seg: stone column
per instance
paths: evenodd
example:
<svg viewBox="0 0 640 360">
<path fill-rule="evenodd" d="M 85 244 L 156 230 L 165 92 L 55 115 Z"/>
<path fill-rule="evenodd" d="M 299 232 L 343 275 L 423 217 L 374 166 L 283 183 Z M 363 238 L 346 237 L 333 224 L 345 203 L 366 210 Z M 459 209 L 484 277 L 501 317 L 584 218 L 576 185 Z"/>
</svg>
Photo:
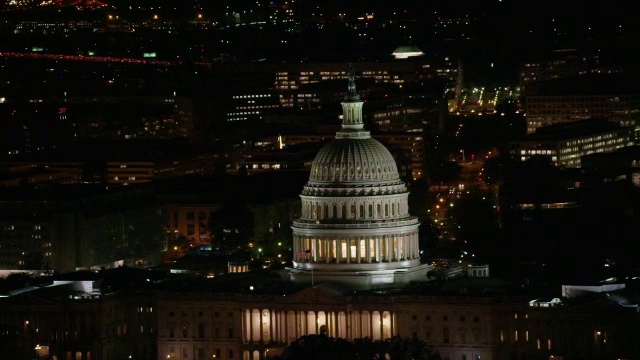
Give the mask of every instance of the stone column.
<svg viewBox="0 0 640 360">
<path fill-rule="evenodd" d="M 270 324 L 270 328 L 271 336 L 270 335 L 271 340 L 273 340 L 278 341 L 279 339 L 278 315 L 275 310 L 271 310 L 271 314 L 270 318 L 272 319 Z"/>
<path fill-rule="evenodd" d="M 348 236 L 345 240 L 346 246 L 346 263 L 349 264 L 351 260 L 352 256 L 351 249 L 351 245 L 352 237 Z"/>
<path fill-rule="evenodd" d="M 263 323 L 262 316 L 263 318 L 262 311 L 264 310 L 260 309 L 259 318 L 259 329 L 260 331 L 258 339 L 260 340 L 267 341 L 267 339 L 264 339 L 263 336 L 264 332 L 263 327 Z"/>
<path fill-rule="evenodd" d="M 284 340 L 288 345 L 289 341 L 289 331 L 288 314 L 288 310 L 284 310 L 283 313 L 284 318 L 283 321 L 284 326 L 283 331 Z"/>
<path fill-rule="evenodd" d="M 402 252 L 402 259 L 406 260 L 408 257 L 407 250 L 408 252 L 408 244 L 407 240 L 408 236 L 407 234 L 403 234 L 402 237 L 402 248 L 401 246 Z"/>
<path fill-rule="evenodd" d="M 253 309 L 249 309 L 249 319 L 250 331 L 250 335 L 249 340 L 252 341 L 256 340 L 258 339 L 253 339 L 253 325 L 254 327 L 253 320 Z"/>
<path fill-rule="evenodd" d="M 312 239 L 313 245 L 313 250 L 311 260 L 311 262 L 317 262 L 318 258 L 318 248 L 319 242 L 317 237 L 315 237 Z"/>
<path fill-rule="evenodd" d="M 247 317 L 246 313 L 247 311 L 245 308 L 242 312 L 242 337 L 243 343 L 246 343 L 248 341 L 247 326 L 246 321 L 247 323 Z"/>
<path fill-rule="evenodd" d="M 390 314 L 391 317 L 390 326 L 391 327 L 390 332 L 391 337 L 393 337 L 396 330 L 396 323 L 395 325 L 396 319 L 396 315 L 394 311 L 391 311 Z"/>
<path fill-rule="evenodd" d="M 345 315 L 346 336 L 347 340 L 351 340 L 354 338 L 353 333 L 353 318 L 352 320 L 353 315 L 351 309 L 350 311 L 350 306 L 348 306 Z"/>
<path fill-rule="evenodd" d="M 325 249 L 324 247 L 325 258 L 325 262 L 328 264 L 331 259 L 331 240 L 327 237 L 325 236 L 322 241 L 324 241 Z"/>
<path fill-rule="evenodd" d="M 327 311 L 327 323 L 330 325 L 327 325 L 327 335 L 328 333 L 330 337 L 338 337 L 336 334 L 336 319 L 333 318 L 333 311 Z"/>
<path fill-rule="evenodd" d="M 372 238 L 365 238 L 365 248 L 366 254 L 365 259 L 366 257 L 366 263 L 371 263 L 371 244 Z"/>
</svg>

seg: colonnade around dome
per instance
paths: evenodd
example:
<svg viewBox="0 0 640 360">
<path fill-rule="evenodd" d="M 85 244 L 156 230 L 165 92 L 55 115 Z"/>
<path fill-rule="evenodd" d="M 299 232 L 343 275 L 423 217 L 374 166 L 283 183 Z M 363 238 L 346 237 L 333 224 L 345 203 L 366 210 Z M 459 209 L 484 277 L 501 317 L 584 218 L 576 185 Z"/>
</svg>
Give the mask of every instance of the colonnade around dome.
<svg viewBox="0 0 640 360">
<path fill-rule="evenodd" d="M 302 197 L 302 219 L 342 219 L 365 220 L 382 220 L 410 215 L 407 201 L 408 193 L 392 196 L 353 197 L 321 198 L 316 198 Z"/>
<path fill-rule="evenodd" d="M 397 262 L 416 259 L 420 259 L 418 235 L 418 230 L 407 233 L 396 233 L 364 236 L 360 235 L 329 236 L 311 236 L 294 234 L 294 262 L 307 261 L 311 263 L 344 264 L 358 264 L 363 263 L 367 264 L 389 262 Z"/>
<path fill-rule="evenodd" d="M 323 184 L 316 184 L 309 183 L 305 185 L 301 195 L 304 196 L 335 197 L 358 196 L 375 196 L 401 194 L 408 193 L 405 183 L 395 182 L 388 182 L 383 184 L 361 184 L 358 186 L 350 186 L 346 184 L 333 184 L 329 185 Z"/>
</svg>

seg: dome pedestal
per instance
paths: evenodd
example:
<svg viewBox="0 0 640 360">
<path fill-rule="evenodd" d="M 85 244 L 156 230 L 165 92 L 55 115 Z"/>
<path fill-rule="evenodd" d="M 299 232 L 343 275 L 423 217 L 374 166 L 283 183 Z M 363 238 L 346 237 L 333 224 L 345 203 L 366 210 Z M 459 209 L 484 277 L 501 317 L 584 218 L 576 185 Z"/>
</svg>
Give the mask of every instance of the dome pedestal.
<svg viewBox="0 0 640 360">
<path fill-rule="evenodd" d="M 297 283 L 307 283 L 315 285 L 327 282 L 345 287 L 345 288 L 355 290 L 380 290 L 397 288 L 401 288 L 413 281 L 428 281 L 426 274 L 434 268 L 429 264 L 422 264 L 416 266 L 386 270 L 357 271 L 323 270 L 292 268 L 286 268 L 285 271 L 290 280 Z"/>
</svg>

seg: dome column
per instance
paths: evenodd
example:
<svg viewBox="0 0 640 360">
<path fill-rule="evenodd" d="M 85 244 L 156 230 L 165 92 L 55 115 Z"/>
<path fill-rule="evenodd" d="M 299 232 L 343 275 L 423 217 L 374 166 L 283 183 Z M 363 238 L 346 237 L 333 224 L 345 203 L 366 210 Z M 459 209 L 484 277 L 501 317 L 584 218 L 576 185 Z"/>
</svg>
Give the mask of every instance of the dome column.
<svg viewBox="0 0 640 360">
<path fill-rule="evenodd" d="M 324 246 L 325 244 L 324 252 L 325 262 L 328 263 L 331 261 L 332 253 L 331 255 L 332 247 L 332 240 L 330 237 L 326 236 L 323 238 Z"/>
<path fill-rule="evenodd" d="M 319 241 L 317 237 L 314 237 L 312 240 L 312 251 L 311 262 L 315 263 L 316 261 L 317 263 L 318 255 L 318 247 Z"/>
<path fill-rule="evenodd" d="M 372 239 L 368 237 L 368 238 L 365 239 L 365 243 L 366 259 L 366 263 L 371 263 L 371 245 Z"/>
<path fill-rule="evenodd" d="M 349 264 L 351 263 L 351 259 L 353 254 L 351 252 L 351 243 L 353 240 L 353 238 L 349 236 L 347 236 L 345 241 L 346 259 L 346 263 Z"/>
</svg>

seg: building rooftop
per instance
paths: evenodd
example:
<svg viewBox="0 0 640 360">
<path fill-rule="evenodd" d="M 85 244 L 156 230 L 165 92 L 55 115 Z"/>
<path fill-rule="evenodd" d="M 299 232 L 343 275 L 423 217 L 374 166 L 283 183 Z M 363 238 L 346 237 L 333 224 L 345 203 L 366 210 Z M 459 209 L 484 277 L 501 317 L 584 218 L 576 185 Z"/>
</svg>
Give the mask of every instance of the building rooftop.
<svg viewBox="0 0 640 360">
<path fill-rule="evenodd" d="M 590 118 L 584 120 L 554 124 L 538 128 L 535 133 L 528 135 L 521 139 L 521 141 L 558 141 L 582 137 L 591 135 L 615 130 L 621 128 L 618 124 L 611 122 L 603 118 Z"/>
<path fill-rule="evenodd" d="M 638 79 L 623 73 L 617 73 L 613 74 L 602 74 L 582 75 L 573 77 L 535 82 L 527 85 L 527 96 L 591 96 L 612 95 L 640 95 L 640 91 L 638 88 Z"/>
</svg>

